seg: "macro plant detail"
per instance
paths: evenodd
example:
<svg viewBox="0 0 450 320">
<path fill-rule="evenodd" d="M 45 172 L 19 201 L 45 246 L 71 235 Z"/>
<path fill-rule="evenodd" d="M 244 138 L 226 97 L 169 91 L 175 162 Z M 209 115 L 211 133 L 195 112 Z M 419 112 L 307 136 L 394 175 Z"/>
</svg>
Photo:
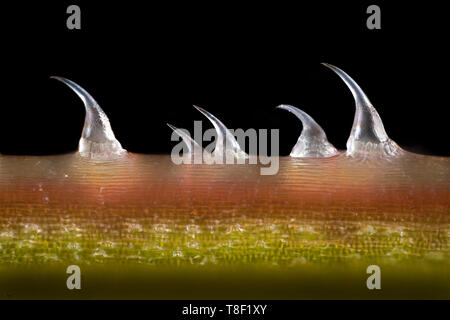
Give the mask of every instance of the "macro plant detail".
<svg viewBox="0 0 450 320">
<path fill-rule="evenodd" d="M 201 288 L 208 288 L 208 273 L 217 269 L 228 272 L 245 282 L 271 283 L 267 274 L 293 286 L 311 276 L 346 281 L 371 264 L 380 264 L 391 268 L 393 281 L 407 267 L 409 276 L 419 282 L 430 276 L 438 293 L 446 291 L 448 284 L 440 282 L 440 277 L 445 276 L 449 258 L 448 238 L 449 232 L 450 162 L 448 158 L 413 154 L 402 149 L 388 137 L 378 113 L 355 81 L 339 68 L 324 64 L 339 76 L 349 88 L 355 100 L 355 117 L 345 151 L 338 151 L 329 141 L 324 129 L 309 115 L 294 106 L 282 105 L 278 107 L 292 113 L 300 119 L 303 127 L 301 134 L 289 157 L 279 156 L 279 169 L 277 174 L 266 176 L 260 174 L 261 164 L 248 163 L 249 157 L 228 128 L 216 117 L 200 107 L 195 107 L 211 121 L 216 131 L 215 150 L 209 152 L 185 130 L 167 124 L 186 144 L 189 158 L 195 154 L 232 157 L 244 161 L 238 165 L 216 164 L 173 164 L 170 155 L 145 155 L 126 151 L 115 137 L 106 114 L 88 92 L 69 79 L 54 77 L 70 87 L 83 101 L 87 113 L 77 153 L 47 156 L 0 156 L 0 267 L 11 277 L 20 276 L 20 267 L 35 265 L 51 270 L 59 265 L 77 264 L 95 270 L 111 271 L 119 265 L 154 280 L 168 269 L 167 278 L 179 279 L 184 272 L 196 276 L 206 274 Z M 208 293 L 219 298 L 233 288 L 225 281 L 218 286 L 226 289 Z M 316 270 L 328 267 L 336 272 L 316 274 Z M 272 297 L 284 294 L 276 291 L 260 297 Z M 206 293 L 199 290 L 197 294 L 201 297 Z"/>
</svg>

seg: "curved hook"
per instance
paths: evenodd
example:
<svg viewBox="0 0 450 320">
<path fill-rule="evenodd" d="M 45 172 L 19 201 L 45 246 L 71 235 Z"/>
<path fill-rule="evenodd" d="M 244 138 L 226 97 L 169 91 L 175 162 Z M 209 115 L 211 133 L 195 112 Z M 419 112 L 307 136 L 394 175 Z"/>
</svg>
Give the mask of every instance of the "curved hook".
<svg viewBox="0 0 450 320">
<path fill-rule="evenodd" d="M 302 123 L 303 127 L 301 134 L 296 144 L 293 148 L 290 154 L 291 157 L 330 157 L 339 153 L 335 147 L 330 143 L 328 141 L 324 131 L 313 118 L 303 111 L 295 107 L 288 105 L 281 105 L 276 108 L 287 110 L 298 117 Z"/>
<path fill-rule="evenodd" d="M 345 83 L 351 91 L 355 101 L 356 110 L 353 125 L 350 136 L 347 142 L 347 155 L 353 156 L 359 154 L 382 154 L 390 156 L 396 156 L 404 151 L 393 141 L 388 137 L 385 130 L 381 119 L 378 113 L 362 90 L 354 80 L 350 76 L 340 69 L 332 65 L 325 63 L 321 63 L 335 72 Z"/>
<path fill-rule="evenodd" d="M 78 150 L 81 156 L 90 158 L 103 159 L 111 158 L 122 155 L 126 152 L 116 138 L 113 132 L 108 118 L 102 109 L 90 94 L 80 86 L 74 82 L 66 78 L 53 76 L 52 78 L 61 81 L 74 91 L 80 98 L 83 102 L 86 110 L 85 122 L 80 141 Z"/>
<path fill-rule="evenodd" d="M 239 158 L 248 158 L 248 155 L 243 151 L 233 135 L 222 122 L 213 115 L 204 109 L 194 105 L 195 108 L 206 116 L 210 120 L 214 127 L 217 133 L 217 138 L 215 147 L 214 154 L 223 154 L 225 155 L 231 153 L 234 157 Z"/>
</svg>

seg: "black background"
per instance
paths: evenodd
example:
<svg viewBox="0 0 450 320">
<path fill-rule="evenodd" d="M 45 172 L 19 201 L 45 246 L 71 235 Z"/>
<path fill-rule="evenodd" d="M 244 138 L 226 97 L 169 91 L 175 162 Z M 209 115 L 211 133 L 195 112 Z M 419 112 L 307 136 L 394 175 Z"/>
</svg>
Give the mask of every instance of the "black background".
<svg viewBox="0 0 450 320">
<path fill-rule="evenodd" d="M 81 100 L 69 89 L 49 76 L 58 75 L 75 81 L 91 93 L 109 117 L 116 136 L 126 150 L 142 153 L 169 153 L 175 142 L 170 141 L 171 132 L 165 122 L 193 131 L 193 120 L 204 120 L 204 129 L 212 126 L 191 104 L 199 105 L 214 114 L 230 128 L 280 128 L 280 154 L 288 155 L 301 131 L 301 124 L 292 114 L 274 108 L 280 104 L 292 104 L 309 113 L 325 130 L 331 143 L 343 150 L 353 122 L 354 104 L 350 91 L 332 71 L 322 66 L 319 62 L 328 62 L 341 68 L 358 82 L 379 112 L 389 136 L 408 151 L 450 156 L 447 139 L 448 46 L 447 19 L 445 10 L 437 4 L 423 3 L 369 1 L 329 3 L 316 1 L 292 3 L 280 2 L 204 1 L 166 2 L 158 4 L 124 1 L 115 3 L 72 0 L 52 3 L 19 2 L 1 7 L 1 31 L 2 73 L 0 131 L 0 154 L 57 154 L 76 150 L 84 120 L 84 110 Z M 82 30 L 67 30 L 66 25 L 66 7 L 77 3 L 81 9 Z M 366 29 L 367 7 L 370 3 L 381 6 L 381 30 Z"/>
<path fill-rule="evenodd" d="M 302 315 L 314 317 L 319 319 L 332 318 L 361 319 L 362 315 L 366 319 L 377 319 L 387 312 L 395 318 L 412 317 L 422 314 L 425 316 L 430 314 L 430 310 L 437 314 L 444 314 L 448 305 L 447 301 L 436 301 L 426 300 L 422 301 L 406 300 L 359 300 L 329 300 L 325 301 L 313 300 L 284 300 L 265 300 L 261 301 L 255 300 L 198 300 L 188 301 L 184 300 L 170 301 L 141 300 L 137 301 L 126 300 L 104 301 L 75 301 L 71 300 L 57 301 L 42 300 L 14 301 L 0 301 L 5 305 L 5 309 L 13 307 L 16 315 L 32 318 L 38 313 L 45 314 L 48 319 L 61 319 L 61 313 L 69 311 L 79 314 L 89 314 L 89 318 L 106 318 L 110 319 L 141 318 L 144 314 L 148 318 L 185 319 L 208 319 L 208 315 L 193 315 L 183 316 L 182 311 L 184 306 L 191 304 L 195 306 L 215 306 L 222 309 L 226 304 L 246 305 L 267 304 L 265 315 L 228 315 L 223 313 L 215 314 L 214 319 L 268 319 L 293 318 L 292 315 Z"/>
</svg>

